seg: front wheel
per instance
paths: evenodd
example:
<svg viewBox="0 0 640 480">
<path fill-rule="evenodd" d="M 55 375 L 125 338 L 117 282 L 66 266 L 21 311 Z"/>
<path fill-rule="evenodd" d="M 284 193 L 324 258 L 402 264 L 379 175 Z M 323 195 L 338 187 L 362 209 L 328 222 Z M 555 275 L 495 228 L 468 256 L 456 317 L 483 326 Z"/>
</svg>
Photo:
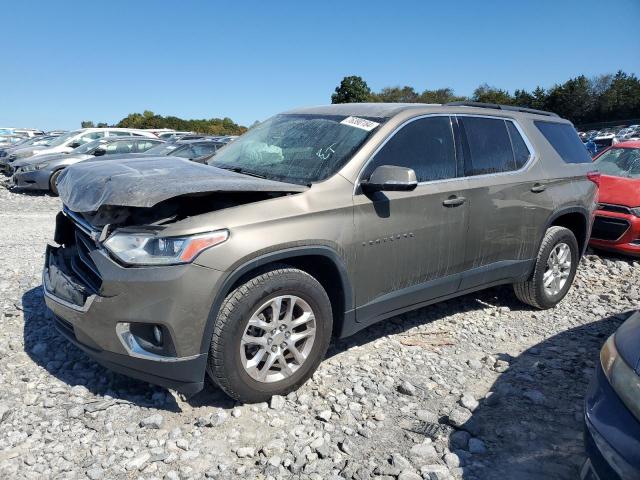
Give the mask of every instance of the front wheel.
<svg viewBox="0 0 640 480">
<path fill-rule="evenodd" d="M 58 192 L 57 183 L 59 177 L 62 172 L 62 170 L 56 170 L 51 176 L 49 180 L 49 187 L 50 193 L 54 196 L 58 196 Z"/>
<path fill-rule="evenodd" d="M 252 278 L 232 291 L 225 299 L 215 322 L 208 360 L 207 370 L 211 379 L 230 396 L 245 403 L 253 403 L 267 400 L 274 395 L 285 395 L 301 386 L 314 372 L 325 355 L 331 337 L 332 325 L 332 312 L 330 300 L 322 285 L 312 276 L 301 270 L 284 266 Z"/>
<path fill-rule="evenodd" d="M 527 281 L 514 284 L 514 292 L 520 301 L 540 309 L 546 309 L 554 307 L 565 297 L 575 277 L 579 260 L 579 247 L 574 234 L 569 229 L 558 226 L 553 226 L 548 229 L 541 244 L 532 275 Z"/>
</svg>

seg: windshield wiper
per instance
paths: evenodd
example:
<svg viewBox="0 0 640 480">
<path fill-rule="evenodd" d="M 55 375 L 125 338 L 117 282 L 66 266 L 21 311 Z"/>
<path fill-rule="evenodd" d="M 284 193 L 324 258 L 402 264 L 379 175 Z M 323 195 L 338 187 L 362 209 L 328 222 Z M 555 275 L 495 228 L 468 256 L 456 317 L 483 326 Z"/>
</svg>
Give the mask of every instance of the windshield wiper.
<svg viewBox="0 0 640 480">
<path fill-rule="evenodd" d="M 233 167 L 223 166 L 212 164 L 212 166 L 223 169 L 235 172 L 236 173 L 259 178 L 264 179 L 268 178 L 264 175 L 237 167 Z"/>
</svg>

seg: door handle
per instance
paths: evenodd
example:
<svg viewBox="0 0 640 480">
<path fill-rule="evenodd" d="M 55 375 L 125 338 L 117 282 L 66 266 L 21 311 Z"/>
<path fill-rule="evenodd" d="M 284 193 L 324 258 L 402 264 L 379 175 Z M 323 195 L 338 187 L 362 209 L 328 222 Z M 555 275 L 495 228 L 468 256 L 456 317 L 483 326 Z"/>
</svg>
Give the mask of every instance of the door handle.
<svg viewBox="0 0 640 480">
<path fill-rule="evenodd" d="M 546 189 L 546 185 L 539 183 L 535 183 L 531 188 L 531 192 L 536 193 L 540 193 L 545 191 Z"/>
<path fill-rule="evenodd" d="M 447 199 L 443 201 L 443 205 L 447 207 L 455 207 L 461 205 L 466 202 L 466 198 L 464 197 L 458 197 L 454 195 L 452 196 L 451 196 Z"/>
</svg>

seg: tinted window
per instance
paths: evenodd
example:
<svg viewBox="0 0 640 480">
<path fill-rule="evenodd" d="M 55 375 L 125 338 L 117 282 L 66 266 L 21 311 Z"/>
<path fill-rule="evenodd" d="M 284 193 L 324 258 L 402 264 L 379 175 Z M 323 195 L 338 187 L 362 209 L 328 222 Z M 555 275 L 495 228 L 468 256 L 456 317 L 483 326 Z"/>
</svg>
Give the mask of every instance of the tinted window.
<svg viewBox="0 0 640 480">
<path fill-rule="evenodd" d="M 415 120 L 403 127 L 386 143 L 367 167 L 364 178 L 368 178 L 375 168 L 382 165 L 390 165 L 411 168 L 415 171 L 419 182 L 456 177 L 456 162 L 453 138 L 449 117 L 432 117 Z"/>
<path fill-rule="evenodd" d="M 588 152 L 579 138 L 576 131 L 571 125 L 566 124 L 542 121 L 535 121 L 534 123 L 554 149 L 566 163 L 589 163 L 592 161 Z"/>
<path fill-rule="evenodd" d="M 497 119 L 477 117 L 462 117 L 457 117 L 465 140 L 465 175 L 470 176 L 504 172 L 516 169 L 512 148 L 505 121 L 501 119 Z"/>
<path fill-rule="evenodd" d="M 155 142 L 147 140 L 139 140 L 136 142 L 135 151 L 136 151 L 140 153 L 145 152 L 152 147 L 158 143 L 156 142 Z"/>
<path fill-rule="evenodd" d="M 101 138 L 105 136 L 105 132 L 103 131 L 100 131 L 96 132 L 92 132 L 82 136 L 78 141 L 81 145 L 82 144 Z"/>
<path fill-rule="evenodd" d="M 127 131 L 110 131 L 109 135 L 112 136 L 132 136 L 132 133 Z"/>
<path fill-rule="evenodd" d="M 105 148 L 107 154 L 124 154 L 133 153 L 134 141 L 132 140 L 121 140 L 123 141 L 110 142 Z"/>
<path fill-rule="evenodd" d="M 527 162 L 529 160 L 530 154 L 529 150 L 520 133 L 512 121 L 506 121 L 506 123 L 512 146 L 515 162 L 516 169 L 522 168 Z"/>
</svg>

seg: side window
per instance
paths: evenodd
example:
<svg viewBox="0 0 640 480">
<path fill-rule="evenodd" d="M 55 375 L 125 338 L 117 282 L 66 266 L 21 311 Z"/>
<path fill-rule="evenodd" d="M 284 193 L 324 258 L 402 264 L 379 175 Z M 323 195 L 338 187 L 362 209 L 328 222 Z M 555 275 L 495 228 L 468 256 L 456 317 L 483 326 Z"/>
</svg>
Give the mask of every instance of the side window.
<svg viewBox="0 0 640 480">
<path fill-rule="evenodd" d="M 467 117 L 461 116 L 457 118 L 461 128 L 465 152 L 465 176 L 471 176 L 511 171 L 516 169 L 511 143 L 505 120 L 480 117 Z"/>
<path fill-rule="evenodd" d="M 456 177 L 457 171 L 453 136 L 449 117 L 445 116 L 428 117 L 415 120 L 403 127 L 383 146 L 366 168 L 364 178 L 368 178 L 377 167 L 383 165 L 390 165 L 411 168 L 416 172 L 418 182 L 429 181 Z"/>
<path fill-rule="evenodd" d="M 105 136 L 105 132 L 103 131 L 100 131 L 96 132 L 92 132 L 82 136 L 78 141 L 81 144 L 83 144 L 96 140 Z"/>
<path fill-rule="evenodd" d="M 520 169 L 526 164 L 530 157 L 531 153 L 514 123 L 510 121 L 506 121 L 507 127 L 513 150 L 516 169 Z"/>
<path fill-rule="evenodd" d="M 131 132 L 125 131 L 109 131 L 109 136 L 117 136 L 128 137 L 132 135 Z"/>
<path fill-rule="evenodd" d="M 121 140 L 109 143 L 106 148 L 107 154 L 127 154 L 133 152 L 133 146 L 134 142 L 130 140 Z"/>
<path fill-rule="evenodd" d="M 151 141 L 143 140 L 137 140 L 136 143 L 134 150 L 139 153 L 144 152 L 154 146 L 156 143 Z"/>
<path fill-rule="evenodd" d="M 592 161 L 587 150 L 579 138 L 575 129 L 569 124 L 541 121 L 534 121 L 536 126 L 559 155 L 565 163 L 591 163 Z"/>
</svg>

